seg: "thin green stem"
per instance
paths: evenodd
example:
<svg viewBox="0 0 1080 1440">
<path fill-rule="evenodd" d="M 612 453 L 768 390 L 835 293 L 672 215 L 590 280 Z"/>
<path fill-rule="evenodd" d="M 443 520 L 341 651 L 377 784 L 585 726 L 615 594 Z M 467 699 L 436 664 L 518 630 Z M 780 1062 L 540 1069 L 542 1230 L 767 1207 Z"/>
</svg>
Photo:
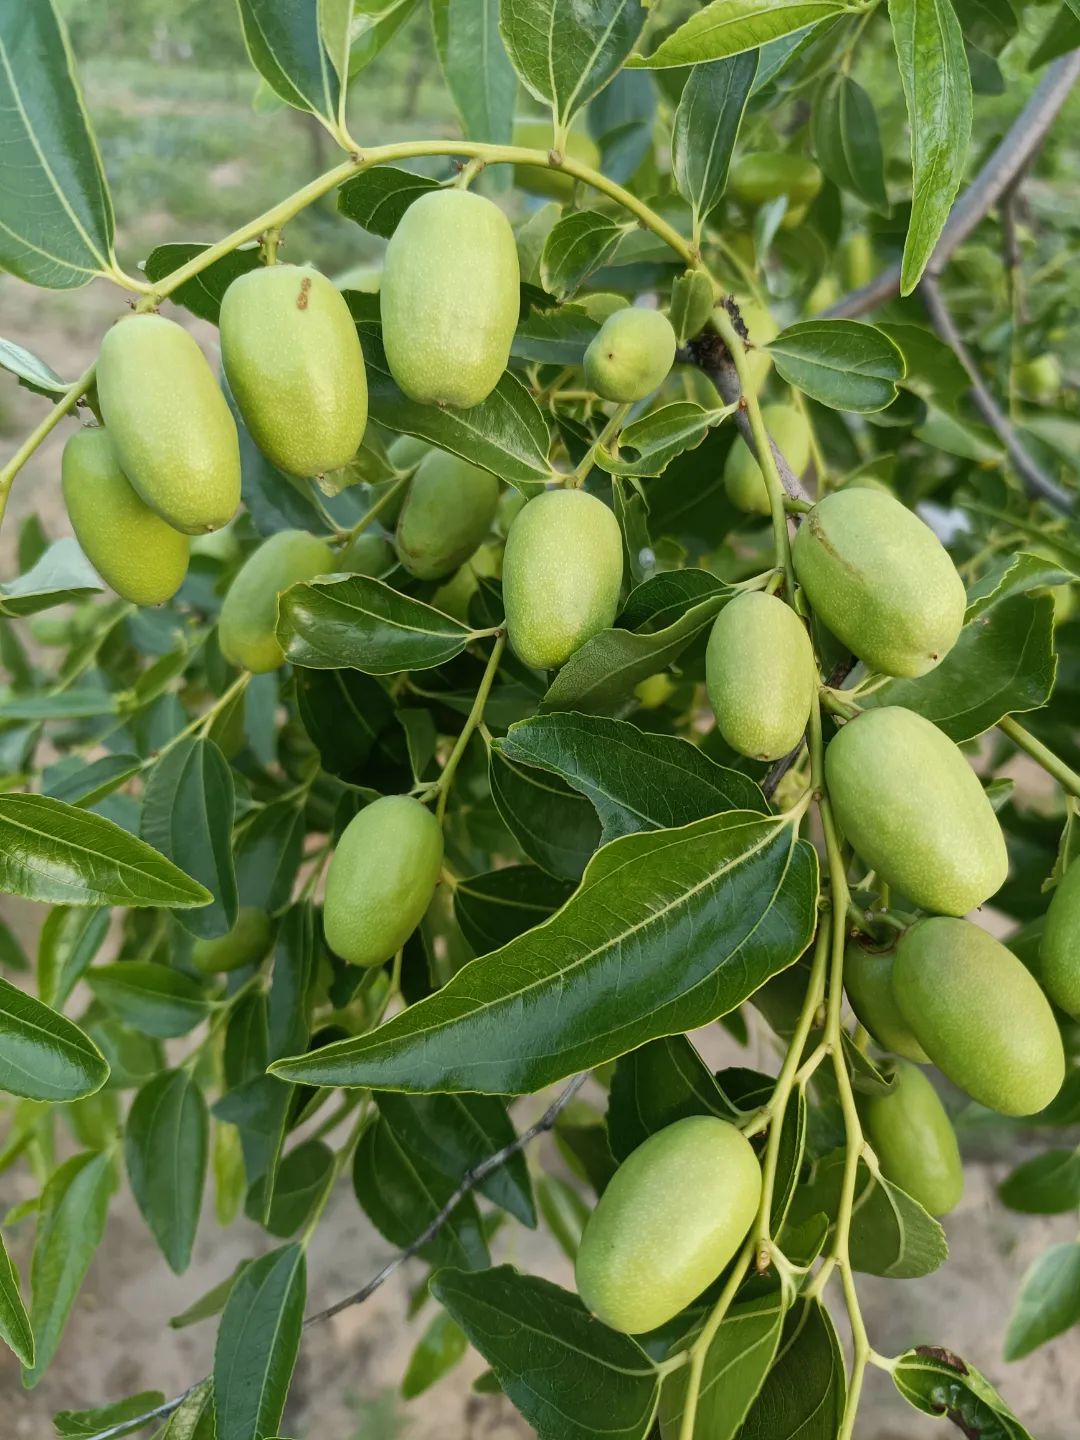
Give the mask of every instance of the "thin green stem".
<svg viewBox="0 0 1080 1440">
<path fill-rule="evenodd" d="M 352 527 L 337 532 L 338 537 L 349 542 L 365 531 L 392 503 L 413 476 L 410 471 L 398 478 L 360 518 Z"/>
<path fill-rule="evenodd" d="M 595 465 L 598 451 L 607 446 L 620 431 L 631 407 L 628 403 L 617 406 L 595 442 L 591 445 L 580 463 L 564 482 L 567 488 L 580 488 Z"/>
<path fill-rule="evenodd" d="M 705 1360 L 712 1342 L 750 1265 L 754 1251 L 753 1239 L 749 1239 L 742 1248 L 718 1300 L 690 1349 L 690 1368 L 683 1412 L 679 1430 L 679 1440 L 693 1440 L 699 1395 Z"/>
<path fill-rule="evenodd" d="M 167 753 L 185 738 L 198 731 L 207 731 L 215 718 L 231 703 L 234 698 L 245 690 L 252 677 L 251 672 L 243 671 L 209 709 L 196 717 L 144 763 L 143 770 L 147 769 L 154 765 Z"/>
<path fill-rule="evenodd" d="M 998 728 L 1018 747 L 1037 763 L 1071 795 L 1080 796 L 1080 776 L 1072 769 L 1054 752 L 1033 735 L 1012 716 L 1008 716 L 999 722 Z"/>
<path fill-rule="evenodd" d="M 444 820 L 449 794 L 457 768 L 463 756 L 472 735 L 482 720 L 483 714 L 506 644 L 505 631 L 499 630 L 473 703 L 463 728 L 434 788 L 438 796 L 436 815 L 441 824 Z"/>
<path fill-rule="evenodd" d="M 91 366 L 66 389 L 53 407 L 43 418 L 0 471 L 0 521 L 2 521 L 8 495 L 15 475 L 52 431 L 63 417 L 73 409 L 92 382 L 97 364 Z"/>
</svg>

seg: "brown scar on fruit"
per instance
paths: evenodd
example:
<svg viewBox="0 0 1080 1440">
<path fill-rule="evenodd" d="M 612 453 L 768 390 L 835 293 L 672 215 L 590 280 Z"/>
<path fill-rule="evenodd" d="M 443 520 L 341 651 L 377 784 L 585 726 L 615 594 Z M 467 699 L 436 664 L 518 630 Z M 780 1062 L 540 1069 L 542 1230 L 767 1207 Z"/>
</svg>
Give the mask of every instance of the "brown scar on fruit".
<svg viewBox="0 0 1080 1440">
<path fill-rule="evenodd" d="M 297 301 L 297 308 L 302 311 L 307 309 L 311 285 L 311 281 L 310 277 L 304 277 L 301 281 Z"/>
</svg>

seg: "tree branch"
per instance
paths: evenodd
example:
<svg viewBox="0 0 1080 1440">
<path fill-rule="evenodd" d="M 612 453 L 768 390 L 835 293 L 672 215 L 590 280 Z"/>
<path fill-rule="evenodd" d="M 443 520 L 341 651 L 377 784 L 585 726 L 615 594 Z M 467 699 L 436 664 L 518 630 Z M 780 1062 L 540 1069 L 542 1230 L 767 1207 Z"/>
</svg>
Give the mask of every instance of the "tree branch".
<svg viewBox="0 0 1080 1440">
<path fill-rule="evenodd" d="M 953 351 L 962 364 L 971 384 L 970 394 L 976 409 L 1001 441 L 1028 494 L 1047 503 L 1064 514 L 1072 514 L 1074 497 L 1042 470 L 1027 450 L 1010 421 L 998 405 L 983 379 L 959 332 L 936 279 L 927 272 L 920 285 L 920 291 L 935 331 Z"/>
<path fill-rule="evenodd" d="M 1044 140 L 1080 74 L 1080 49 L 1055 60 L 999 145 L 995 149 L 953 209 L 925 272 L 928 278 L 939 274 L 954 252 L 1016 180 Z M 899 264 L 888 267 L 866 285 L 846 295 L 824 313 L 828 318 L 858 317 L 898 294 L 901 270 Z"/>
</svg>

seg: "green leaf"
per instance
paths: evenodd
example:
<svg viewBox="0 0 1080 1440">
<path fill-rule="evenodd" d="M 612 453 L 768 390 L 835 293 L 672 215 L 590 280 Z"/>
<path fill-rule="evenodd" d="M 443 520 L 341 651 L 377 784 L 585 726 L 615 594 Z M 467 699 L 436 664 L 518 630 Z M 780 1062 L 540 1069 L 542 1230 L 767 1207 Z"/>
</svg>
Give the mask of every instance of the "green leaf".
<svg viewBox="0 0 1080 1440">
<path fill-rule="evenodd" d="M 619 242 L 628 231 L 627 225 L 597 211 L 587 210 L 571 211 L 558 220 L 549 233 L 545 242 L 540 264 L 541 281 L 546 291 L 560 300 L 569 299 L 588 276 L 612 256 Z"/>
<path fill-rule="evenodd" d="M 504 738 L 496 740 L 494 748 L 506 759 L 554 772 L 592 803 L 603 826 L 602 843 L 638 831 L 677 827 L 725 810 L 741 809 L 767 811 L 767 804 L 757 785 L 749 777 L 716 764 L 696 746 L 681 738 L 641 730 L 629 722 L 596 716 L 563 712 L 535 716 L 512 726 Z"/>
<path fill-rule="evenodd" d="M 394 1245 L 402 1248 L 411 1246 L 441 1212 L 456 1190 L 456 1183 L 422 1157 L 409 1149 L 382 1115 L 366 1128 L 356 1151 L 353 1170 L 354 1189 L 361 1206 L 377 1230 Z M 418 1251 L 433 1264 L 452 1264 L 478 1269 L 490 1263 L 479 1213 L 472 1195 L 466 1195 L 454 1208 L 445 1223 Z"/>
<path fill-rule="evenodd" d="M 273 916 L 288 904 L 301 860 L 306 824 L 303 811 L 286 800 L 269 804 L 246 826 L 234 852 L 239 905 L 263 909 Z"/>
<path fill-rule="evenodd" d="M 854 195 L 875 211 L 887 213 L 889 206 L 884 177 L 884 164 L 877 115 L 873 102 L 865 90 L 845 73 L 828 76 L 815 98 L 812 119 L 814 148 L 818 162 L 826 176 L 840 189 Z"/>
<path fill-rule="evenodd" d="M 36 1237 L 31 1270 L 32 1299 L 30 1317 L 35 1343 L 34 1364 L 23 1369 L 23 1384 L 31 1389 L 43 1376 L 57 1349 L 69 1314 L 105 1228 L 108 1202 L 115 1183 L 110 1152 L 79 1153 L 62 1164 L 49 1178 L 39 1202 Z"/>
<path fill-rule="evenodd" d="M 609 1329 L 589 1314 L 578 1297 L 538 1277 L 522 1275 L 508 1265 L 476 1273 L 445 1269 L 436 1274 L 430 1288 L 494 1371 L 502 1389 L 542 1440 L 639 1440 L 650 1430 L 656 1408 L 659 1382 L 653 1363 L 634 1339 Z"/>
<path fill-rule="evenodd" d="M 62 1010 L 72 991 L 85 972 L 103 943 L 109 927 L 110 913 L 108 909 L 85 909 L 57 907 L 50 911 L 40 932 L 37 962 L 39 996 L 43 1003 L 57 1010 Z"/>
<path fill-rule="evenodd" d="M 736 1119 L 736 1111 L 686 1035 L 674 1035 L 655 1040 L 619 1058 L 612 1077 L 606 1127 L 613 1155 L 622 1161 L 648 1137 L 677 1120 L 693 1115 L 716 1115 L 727 1120 Z"/>
<path fill-rule="evenodd" d="M 128 1026 L 145 1034 L 164 1039 L 175 1038 L 186 1034 L 208 1016 L 210 1004 L 200 983 L 179 971 L 154 962 L 133 960 L 116 962 L 90 969 L 86 978 L 93 993 Z"/>
<path fill-rule="evenodd" d="M 211 897 L 208 891 L 151 847 L 111 821 L 48 797 L 28 794 L 0 794 L 0 891 L 30 899 L 62 904 L 185 907 L 206 904 Z"/>
<path fill-rule="evenodd" d="M 905 363 L 901 351 L 890 338 L 871 324 L 846 319 L 813 319 L 791 325 L 766 346 L 781 377 L 822 404 L 841 410 L 868 413 L 886 408 L 896 399 L 896 382 L 905 377 Z"/>
<path fill-rule="evenodd" d="M 850 8 L 838 0 L 713 0 L 662 41 L 650 56 L 633 55 L 627 65 L 654 68 L 682 67 L 731 56 L 755 49 L 807 27 L 846 13 Z"/>
<path fill-rule="evenodd" d="M 177 917 L 181 926 L 197 937 L 209 939 L 225 935 L 234 925 L 238 909 L 237 889 L 232 852 L 232 830 L 234 815 L 234 788 L 231 768 L 214 741 L 192 737 L 175 744 L 151 769 L 144 793 L 141 815 L 141 834 L 146 841 L 206 888 L 213 898 L 209 905 Z"/>
<path fill-rule="evenodd" d="M 113 265 L 113 212 L 104 171 L 78 83 L 67 33 L 51 0 L 26 5 L 4 6 L 0 12 L 0 108 L 6 182 L 0 196 L 0 267 L 33 284 L 58 289 L 79 287 Z"/>
<path fill-rule="evenodd" d="M 268 998 L 268 1034 L 269 1056 L 272 1060 L 306 1046 L 309 1037 L 309 990 L 318 966 L 319 948 L 314 910 L 310 902 L 302 902 L 290 907 L 279 926 L 274 955 L 273 975 Z"/>
<path fill-rule="evenodd" d="M 69 385 L 45 361 L 15 342 L 0 338 L 0 367 L 15 375 L 23 386 L 32 392 L 51 398 L 63 393 Z"/>
<path fill-rule="evenodd" d="M 206 1378 L 191 1390 L 183 1402 L 170 1418 L 161 1440 L 216 1440 L 213 1387 L 212 1379 Z"/>
<path fill-rule="evenodd" d="M 215 1348 L 213 1378 L 217 1425 L 216 1440 L 260 1440 L 278 1431 L 300 1343 L 306 1294 L 306 1253 L 300 1244 L 289 1244 L 259 1258 L 243 1271 L 230 1293 L 222 1318 Z"/>
<path fill-rule="evenodd" d="M 1080 1207 L 1080 1155 L 1074 1149 L 1055 1149 L 1036 1156 L 1014 1169 L 998 1187 L 999 1198 L 1011 1209 L 1029 1214 L 1053 1214 L 1064 1213 Z"/>
<path fill-rule="evenodd" d="M 173 1272 L 180 1274 L 187 1270 L 198 1223 L 207 1168 L 210 1116 L 200 1087 L 188 1069 L 163 1072 L 139 1090 L 133 1102 L 125 1129 L 125 1159 L 132 1195 Z"/>
<path fill-rule="evenodd" d="M 385 583 L 355 574 L 293 586 L 280 597 L 278 635 L 287 659 L 297 666 L 321 669 L 354 668 L 372 676 L 436 667 L 462 653 L 472 633 L 469 627 L 431 607 L 398 592 Z"/>
<path fill-rule="evenodd" d="M 7 722 L 20 721 L 73 720 L 115 714 L 118 708 L 116 696 L 106 691 L 73 687 L 60 693 L 35 695 L 5 699 L 0 706 L 0 719 Z"/>
<path fill-rule="evenodd" d="M 512 865 L 460 880 L 454 888 L 454 910 L 461 930 L 476 955 L 482 955 L 496 949 L 550 917 L 573 893 L 573 884 L 553 877 L 540 868 L 530 865 Z"/>
<path fill-rule="evenodd" d="M 425 193 L 441 188 L 438 181 L 391 165 L 380 165 L 363 172 L 345 183 L 337 192 L 337 207 L 339 212 L 373 234 L 388 238 L 393 234 L 409 206 Z"/>
<path fill-rule="evenodd" d="M 60 774 L 58 765 L 44 771 L 42 792 L 66 803 L 88 808 L 118 788 L 142 769 L 142 759 L 128 753 L 103 756 L 87 764 L 81 757 L 71 757 L 75 762 L 70 771 Z"/>
<path fill-rule="evenodd" d="M 706 1352 L 693 1431 L 693 1440 L 733 1440 L 762 1386 L 776 1355 L 784 1325 L 784 1303 L 781 1290 L 731 1306 Z M 674 1372 L 661 1391 L 660 1415 L 661 1435 L 667 1440 L 676 1438 L 685 1406 L 688 1366 Z M 802 1435 L 802 1431 L 776 1429 L 774 1435 Z"/>
<path fill-rule="evenodd" d="M 594 0 L 585 7 L 574 0 L 501 0 L 500 28 L 508 55 L 522 82 L 534 97 L 551 105 L 557 128 L 564 131 L 576 111 L 609 82 L 619 70 L 639 36 L 647 14 L 640 0 Z"/>
<path fill-rule="evenodd" d="M 208 1290 L 179 1314 L 170 1318 L 168 1323 L 171 1329 L 184 1329 L 221 1313 L 231 1291 L 240 1275 L 253 1262 L 245 1259 L 238 1262 L 231 1274 Z"/>
<path fill-rule="evenodd" d="M 0 616 L 23 617 L 57 605 L 69 603 L 105 589 L 102 582 L 83 554 L 76 541 L 68 537 L 54 542 L 27 572 L 10 582 L 0 584 Z"/>
<path fill-rule="evenodd" d="M 578 892 L 553 918 L 500 950 L 467 964 L 445 987 L 372 1032 L 275 1065 L 274 1072 L 296 1081 L 425 1092 L 475 1090 L 506 1095 L 533 1091 L 584 1068 L 592 1068 L 658 1036 L 684 1032 L 726 1014 L 801 954 L 813 930 L 818 884 L 816 853 L 783 821 L 738 810 L 678 829 L 623 837 L 604 847 L 591 859 Z"/>
<path fill-rule="evenodd" d="M 492 748 L 489 757 L 489 783 L 492 798 L 500 816 L 527 856 L 555 878 L 577 881 L 600 841 L 600 828 L 591 805 L 562 780 L 540 770 L 514 762 L 499 750 Z"/>
<path fill-rule="evenodd" d="M 732 413 L 733 406 L 707 410 L 690 401 L 677 401 L 652 412 L 627 426 L 618 436 L 617 449 L 613 450 L 599 444 L 594 459 L 600 468 L 614 475 L 648 477 L 661 475 L 675 458 L 701 444 L 711 429 Z"/>
<path fill-rule="evenodd" d="M 333 1167 L 334 1153 L 321 1141 L 308 1139 L 283 1156 L 276 1171 L 270 1205 L 266 1205 L 266 1176 L 261 1176 L 249 1190 L 245 1204 L 245 1212 L 249 1218 L 264 1226 L 270 1234 L 283 1239 L 290 1237 L 306 1222 L 324 1193 Z"/>
<path fill-rule="evenodd" d="M 232 1089 L 212 1106 L 215 1117 L 237 1128 L 242 1146 L 245 1172 L 249 1184 L 253 1184 L 263 1176 L 276 1172 L 284 1140 L 293 1090 L 289 1085 L 282 1084 L 271 1075 L 261 1074 Z"/>
<path fill-rule="evenodd" d="M 322 12 L 324 35 L 328 35 L 331 54 L 336 57 L 343 46 L 333 40 L 327 14 L 335 9 L 343 10 L 342 24 L 347 23 L 347 33 L 341 38 L 346 50 L 341 61 L 334 60 L 340 75 L 354 76 L 372 62 L 411 16 L 416 6 L 416 0 L 354 0 L 323 0 Z"/>
<path fill-rule="evenodd" d="M 277 0 L 238 0 L 243 35 L 251 63 L 277 96 L 293 107 L 320 115 L 331 121 L 336 119 L 341 83 L 323 41 L 320 26 L 320 0 L 290 0 L 286 5 Z"/>
<path fill-rule="evenodd" d="M 599 330 L 599 322 L 589 316 L 585 310 L 576 305 L 565 305 L 549 310 L 532 309 L 518 325 L 511 348 L 511 357 L 519 361 L 562 365 L 581 365 L 586 349 Z"/>
<path fill-rule="evenodd" d="M 499 30 L 500 0 L 432 0 L 432 19 L 437 51 L 446 82 L 468 139 L 495 144 L 510 143 L 517 90 L 517 78 L 506 52 Z"/>
<path fill-rule="evenodd" d="M 91 1440 L 104 1429 L 119 1436 L 144 1427 L 146 1422 L 138 1423 L 139 1418 L 165 1403 L 165 1395 L 160 1391 L 144 1391 L 107 1405 L 79 1411 L 61 1411 L 56 1414 L 53 1421 L 56 1434 L 66 1440 Z"/>
<path fill-rule="evenodd" d="M 1024 1276 L 1005 1338 L 1004 1358 L 1009 1361 L 1019 1360 L 1080 1321 L 1080 1243 L 1074 1241 L 1055 1244 L 1038 1256 Z"/>
<path fill-rule="evenodd" d="M 899 1356 L 892 1371 L 894 1382 L 903 1397 L 916 1409 L 935 1418 L 946 1417 L 963 1432 L 976 1436 L 980 1440 L 1034 1440 L 1008 1409 L 984 1376 L 950 1351 L 938 1347 L 920 1346 Z"/>
<path fill-rule="evenodd" d="M 537 1180 L 537 1202 L 545 1224 L 568 1259 L 575 1260 L 584 1229 L 591 1212 L 589 1206 L 574 1187 L 556 1176 L 544 1174 Z"/>
<path fill-rule="evenodd" d="M 731 156 L 758 65 L 758 54 L 756 50 L 743 55 L 694 66 L 683 90 L 675 116 L 672 139 L 672 169 L 679 192 L 691 206 L 698 227 L 718 204 L 726 187 Z"/>
<path fill-rule="evenodd" d="M 387 691 L 378 681 L 358 671 L 342 670 L 320 670 L 300 668 L 296 676 L 297 699 L 304 727 L 318 750 L 324 769 L 349 783 L 360 783 L 377 740 L 392 726 L 395 713 L 394 703 Z"/>
<path fill-rule="evenodd" d="M 410 1399 L 422 1394 L 458 1364 L 467 1352 L 468 1342 L 464 1332 L 445 1312 L 439 1312 L 428 1325 L 410 1356 L 401 1385 L 402 1397 Z"/>
<path fill-rule="evenodd" d="M 964 173 L 972 124 L 971 82 L 963 34 L 950 0 L 890 0 L 889 11 L 895 48 L 906 100 L 911 139 L 913 200 L 902 263 L 901 295 L 914 291 L 941 234 Z"/>
<path fill-rule="evenodd" d="M 35 1352 L 34 1339 L 29 1319 L 21 1293 L 18 1275 L 0 1235 L 0 1338 L 13 1352 L 23 1367 L 29 1368 L 33 1366 Z"/>
<path fill-rule="evenodd" d="M 17 938 L 11 927 L 4 919 L 0 916 L 0 966 L 19 973 L 25 973 L 29 971 L 30 965 Z"/>
<path fill-rule="evenodd" d="M 195 315 L 217 326 L 219 320 L 220 306 L 226 290 L 235 279 L 263 265 L 262 248 L 256 243 L 235 249 L 214 262 L 170 294 L 170 302 L 182 306 Z M 211 247 L 207 244 L 188 242 L 169 242 L 154 248 L 144 263 L 143 270 L 147 280 L 158 282 Z"/>
<path fill-rule="evenodd" d="M 4 980 L 0 980 L 0 1090 L 31 1099 L 55 1102 L 70 1102 L 97 1092 L 109 1077 L 109 1066 L 96 1046 L 81 1029 L 49 1007 Z"/>
<path fill-rule="evenodd" d="M 843 1417 L 846 1391 L 844 1360 L 833 1324 L 826 1309 L 816 1301 L 804 1301 L 796 1305 L 786 1316 L 777 1353 L 764 1383 L 739 1432 L 739 1440 L 778 1440 L 778 1436 L 801 1440 L 835 1440 Z"/>
</svg>

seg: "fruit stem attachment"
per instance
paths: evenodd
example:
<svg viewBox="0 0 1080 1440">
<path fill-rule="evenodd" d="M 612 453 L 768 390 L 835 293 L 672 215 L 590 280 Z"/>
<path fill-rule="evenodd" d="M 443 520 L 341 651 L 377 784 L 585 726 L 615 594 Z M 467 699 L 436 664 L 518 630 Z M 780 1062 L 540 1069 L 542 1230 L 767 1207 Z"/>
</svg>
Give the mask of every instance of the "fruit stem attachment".
<svg viewBox="0 0 1080 1440">
<path fill-rule="evenodd" d="M 280 226 L 270 226 L 261 238 L 261 251 L 264 264 L 268 266 L 276 264 L 278 251 L 282 236 L 282 230 Z"/>
<path fill-rule="evenodd" d="M 2 520 L 9 492 L 16 473 L 47 437 L 63 417 L 73 409 L 92 382 L 96 368 L 96 361 L 64 391 L 51 410 L 41 420 L 0 472 L 0 522 Z"/>
<path fill-rule="evenodd" d="M 436 816 L 441 825 L 444 820 L 449 794 L 457 768 L 473 733 L 482 720 L 483 714 L 506 644 L 505 631 L 499 629 L 473 703 L 463 728 L 435 786 L 437 797 Z"/>
<path fill-rule="evenodd" d="M 590 447 L 580 463 L 564 482 L 566 488 L 580 488 L 595 465 L 598 451 L 608 446 L 621 430 L 626 417 L 631 408 L 631 404 L 622 404 L 617 406 L 598 437 Z"/>
<path fill-rule="evenodd" d="M 1020 749 L 1036 762 L 1070 794 L 1080 797 L 1080 776 L 1073 770 L 1055 753 L 1033 735 L 1012 716 L 1007 716 L 999 722 L 998 728 Z"/>
<path fill-rule="evenodd" d="M 336 538 L 345 542 L 349 542 L 365 531 L 391 504 L 411 478 L 412 471 L 399 477 L 361 517 L 351 528 L 336 531 Z"/>
</svg>

